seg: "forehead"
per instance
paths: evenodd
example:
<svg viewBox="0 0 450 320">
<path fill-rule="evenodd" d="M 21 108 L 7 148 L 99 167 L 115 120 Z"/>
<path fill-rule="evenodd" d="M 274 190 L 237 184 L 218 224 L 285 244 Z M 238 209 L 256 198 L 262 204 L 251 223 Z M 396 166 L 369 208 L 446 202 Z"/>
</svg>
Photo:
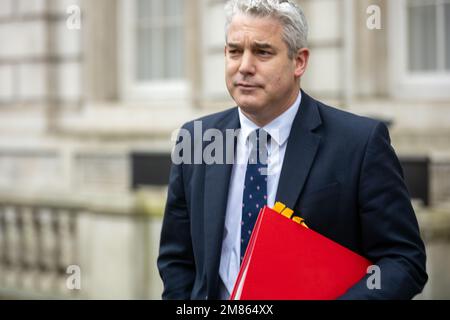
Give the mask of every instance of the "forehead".
<svg viewBox="0 0 450 320">
<path fill-rule="evenodd" d="M 228 42 L 242 42 L 246 41 L 269 42 L 275 45 L 280 45 L 282 41 L 282 33 L 283 31 L 281 23 L 273 17 L 257 17 L 246 15 L 236 15 L 231 22 L 228 30 L 227 39 Z"/>
</svg>

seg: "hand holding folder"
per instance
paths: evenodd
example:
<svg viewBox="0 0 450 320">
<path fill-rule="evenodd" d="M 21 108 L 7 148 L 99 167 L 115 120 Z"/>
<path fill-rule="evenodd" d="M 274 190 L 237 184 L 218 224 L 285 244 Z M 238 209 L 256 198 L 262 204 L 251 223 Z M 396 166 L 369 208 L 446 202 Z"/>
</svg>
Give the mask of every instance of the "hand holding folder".
<svg viewBox="0 0 450 320">
<path fill-rule="evenodd" d="M 308 228 L 301 217 L 293 216 L 293 211 L 277 202 L 273 210 L 265 206 L 260 212 L 249 243 L 230 300 L 308 300 L 321 299 L 319 300 L 335 299 L 343 294 L 366 275 L 367 269 L 372 263 L 368 260 L 335 242 Z"/>
</svg>

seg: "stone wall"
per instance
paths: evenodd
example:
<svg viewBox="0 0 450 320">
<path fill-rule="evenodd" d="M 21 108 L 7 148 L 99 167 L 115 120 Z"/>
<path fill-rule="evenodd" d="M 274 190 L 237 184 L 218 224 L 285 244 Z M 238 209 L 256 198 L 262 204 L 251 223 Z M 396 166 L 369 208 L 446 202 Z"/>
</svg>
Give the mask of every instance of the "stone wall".
<svg viewBox="0 0 450 320">
<path fill-rule="evenodd" d="M 66 10 L 69 5 L 77 5 L 80 1 L 53 1 L 37 0 L 33 1 L 19 0 L 3 0 L 0 11 L 0 42 L 4 45 L 0 46 L 0 105 L 26 105 L 43 106 L 52 99 L 65 103 L 78 104 L 81 98 L 81 33 L 76 30 L 69 30 L 66 26 L 68 15 Z"/>
</svg>

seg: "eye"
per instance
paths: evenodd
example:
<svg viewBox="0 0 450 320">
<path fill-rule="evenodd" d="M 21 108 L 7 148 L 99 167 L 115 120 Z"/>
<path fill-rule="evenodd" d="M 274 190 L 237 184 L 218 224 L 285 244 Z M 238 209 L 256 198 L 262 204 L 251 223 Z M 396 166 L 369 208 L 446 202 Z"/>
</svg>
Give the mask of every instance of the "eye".
<svg viewBox="0 0 450 320">
<path fill-rule="evenodd" d="M 236 49 L 229 49 L 228 52 L 230 55 L 238 55 L 240 52 L 240 50 Z"/>
<path fill-rule="evenodd" d="M 263 50 L 259 50 L 257 51 L 258 55 L 263 56 L 270 56 L 272 53 L 269 51 Z"/>
</svg>

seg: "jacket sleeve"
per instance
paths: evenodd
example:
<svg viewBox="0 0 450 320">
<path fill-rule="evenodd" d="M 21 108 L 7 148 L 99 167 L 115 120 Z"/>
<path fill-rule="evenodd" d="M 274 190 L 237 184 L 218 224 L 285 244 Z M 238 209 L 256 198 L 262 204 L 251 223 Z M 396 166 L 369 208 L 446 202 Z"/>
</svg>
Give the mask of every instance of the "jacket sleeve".
<svg viewBox="0 0 450 320">
<path fill-rule="evenodd" d="M 164 286 L 162 297 L 164 299 L 190 299 L 195 276 L 195 267 L 192 247 L 190 227 L 190 216 L 187 204 L 183 178 L 183 164 L 172 164 L 170 174 L 167 199 L 162 226 L 159 254 L 157 264 Z"/>
<path fill-rule="evenodd" d="M 367 144 L 361 170 L 358 195 L 363 255 L 379 267 L 380 287 L 371 289 L 366 285 L 376 279 L 375 274 L 369 273 L 360 281 L 346 292 L 340 299 L 411 299 L 417 294 L 421 292 L 427 280 L 425 247 L 421 238 L 417 221 L 403 177 L 403 173 L 398 159 L 390 143 L 390 139 L 387 127 L 382 123 L 378 123 L 374 128 Z"/>
</svg>

